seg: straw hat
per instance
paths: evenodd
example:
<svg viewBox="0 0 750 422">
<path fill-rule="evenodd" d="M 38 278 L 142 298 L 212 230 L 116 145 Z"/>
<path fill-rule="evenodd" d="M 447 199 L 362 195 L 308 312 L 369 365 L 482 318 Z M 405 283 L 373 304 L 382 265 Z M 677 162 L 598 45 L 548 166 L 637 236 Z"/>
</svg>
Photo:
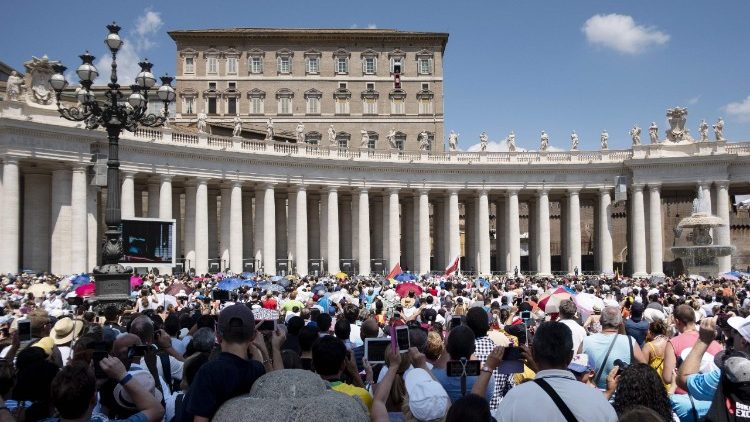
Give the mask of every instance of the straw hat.
<svg viewBox="0 0 750 422">
<path fill-rule="evenodd" d="M 56 345 L 60 345 L 65 344 L 78 337 L 82 330 L 84 325 L 82 321 L 69 318 L 62 318 L 56 322 L 50 334 L 50 336 Z"/>
</svg>

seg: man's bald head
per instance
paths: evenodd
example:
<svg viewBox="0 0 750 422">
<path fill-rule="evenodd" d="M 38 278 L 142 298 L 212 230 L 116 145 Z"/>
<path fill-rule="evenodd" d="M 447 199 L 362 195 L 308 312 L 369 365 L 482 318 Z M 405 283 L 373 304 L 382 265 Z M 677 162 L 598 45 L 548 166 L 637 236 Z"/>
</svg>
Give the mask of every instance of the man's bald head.
<svg viewBox="0 0 750 422">
<path fill-rule="evenodd" d="M 130 329 L 130 333 L 135 335 L 139 337 L 143 344 L 150 344 L 153 342 L 154 332 L 154 328 L 153 321 L 146 316 L 142 315 L 137 317 L 131 322 Z"/>
<path fill-rule="evenodd" d="M 377 323 L 374 319 L 369 318 L 364 321 L 363 322 L 360 329 L 360 336 L 363 341 L 367 338 L 374 338 L 378 336 L 379 331 L 379 327 Z"/>
</svg>

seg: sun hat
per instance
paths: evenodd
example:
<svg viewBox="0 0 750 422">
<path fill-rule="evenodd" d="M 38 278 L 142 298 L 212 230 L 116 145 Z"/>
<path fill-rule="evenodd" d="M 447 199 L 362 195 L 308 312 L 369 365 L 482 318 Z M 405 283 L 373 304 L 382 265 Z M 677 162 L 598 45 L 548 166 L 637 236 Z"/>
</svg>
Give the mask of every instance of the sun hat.
<svg viewBox="0 0 750 422">
<path fill-rule="evenodd" d="M 148 371 L 141 369 L 134 370 L 128 373 L 133 376 L 129 383 L 137 383 L 133 385 L 138 385 L 140 390 L 144 390 L 149 392 L 160 402 L 163 396 L 160 390 L 156 388 L 156 385 L 153 376 Z M 116 402 L 119 406 L 128 409 L 137 409 L 137 407 L 123 385 L 117 383 L 114 388 L 113 395 Z"/>
<path fill-rule="evenodd" d="M 49 337 L 44 337 L 31 346 L 40 348 L 45 351 L 46 355 L 50 356 L 52 352 L 55 345 L 54 341 Z"/>
<path fill-rule="evenodd" d="M 424 369 L 419 368 L 415 368 L 408 371 L 404 374 L 404 380 L 407 392 L 409 396 L 409 409 L 416 419 L 426 421 L 440 419 L 445 416 L 450 405 L 450 400 L 447 393 L 441 384 L 433 379 Z"/>
<path fill-rule="evenodd" d="M 72 318 L 62 318 L 56 322 L 50 334 L 51 339 L 53 340 L 55 345 L 62 345 L 67 343 L 78 337 L 82 330 L 84 325 L 83 321 L 71 319 Z"/>
</svg>

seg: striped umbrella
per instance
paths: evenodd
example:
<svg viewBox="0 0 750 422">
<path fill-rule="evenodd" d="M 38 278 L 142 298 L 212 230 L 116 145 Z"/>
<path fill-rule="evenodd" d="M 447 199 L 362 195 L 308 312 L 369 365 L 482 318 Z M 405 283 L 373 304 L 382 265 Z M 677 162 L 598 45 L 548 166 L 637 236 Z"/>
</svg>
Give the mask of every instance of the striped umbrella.
<svg viewBox="0 0 750 422">
<path fill-rule="evenodd" d="M 547 313 L 554 313 L 559 312 L 559 305 L 562 301 L 571 299 L 571 295 L 566 289 L 562 287 L 557 287 L 559 288 L 549 290 L 542 295 L 538 303 L 538 306 Z"/>
</svg>

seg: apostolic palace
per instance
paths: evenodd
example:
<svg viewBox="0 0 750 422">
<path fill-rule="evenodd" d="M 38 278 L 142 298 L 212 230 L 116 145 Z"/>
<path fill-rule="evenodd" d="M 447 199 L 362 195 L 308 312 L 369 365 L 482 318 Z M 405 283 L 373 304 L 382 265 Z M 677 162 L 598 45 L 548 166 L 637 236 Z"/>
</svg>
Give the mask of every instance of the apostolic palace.
<svg viewBox="0 0 750 422">
<path fill-rule="evenodd" d="M 546 137 L 524 143 L 540 146 L 533 151 L 516 149 L 513 133 L 506 140 L 508 152 L 488 152 L 485 134 L 478 152 L 459 151 L 456 133 L 445 134 L 443 107 L 443 58 L 449 34 L 370 29 L 304 30 L 236 28 L 169 32 L 176 44 L 176 101 L 167 127 L 124 132 L 119 141 L 122 218 L 145 217 L 176 220 L 175 266 L 201 273 L 226 270 L 274 273 L 384 273 L 396 265 L 419 274 L 443 270 L 458 259 L 462 271 L 478 273 L 622 273 L 636 276 L 681 274 L 685 267 L 669 248 L 691 243 L 690 234 L 678 227 L 679 220 L 691 214 L 695 197 L 703 198 L 723 224 L 712 229 L 713 243 L 737 247 L 731 255 L 717 258 L 720 272 L 750 266 L 750 214 L 735 196 L 750 194 L 750 143 L 724 139 L 722 119 L 701 122 L 686 109 L 665 103 L 666 115 L 651 117 L 658 123 L 640 122 L 646 129 L 632 127 L 629 150 L 608 149 L 609 134 L 602 133 L 600 150 L 579 150 L 575 133 L 569 151 L 549 151 Z M 85 272 L 99 264 L 106 197 L 107 134 L 60 118 L 49 81 L 55 59 L 44 57 L 26 61 L 24 72 L 15 72 L 0 63 L 0 154 L 2 160 L 0 206 L 0 272 L 45 271 L 61 274 Z M 72 86 L 62 100 L 75 103 L 77 94 Z"/>
</svg>

